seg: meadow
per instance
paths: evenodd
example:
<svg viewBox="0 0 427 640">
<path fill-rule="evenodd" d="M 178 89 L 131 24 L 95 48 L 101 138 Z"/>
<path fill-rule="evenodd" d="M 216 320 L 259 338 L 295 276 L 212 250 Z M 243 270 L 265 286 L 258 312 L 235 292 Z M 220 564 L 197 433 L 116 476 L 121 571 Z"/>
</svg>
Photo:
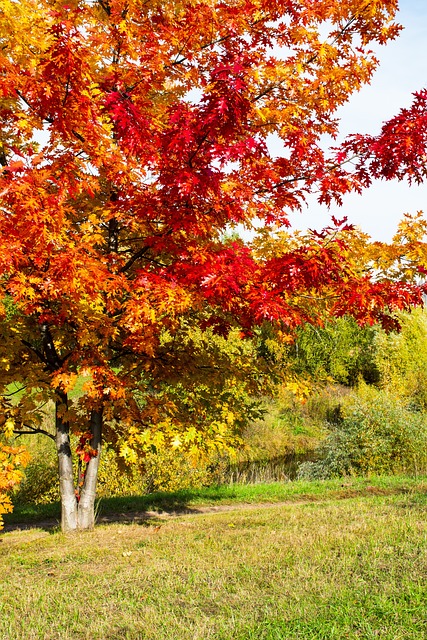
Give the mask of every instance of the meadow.
<svg viewBox="0 0 427 640">
<path fill-rule="evenodd" d="M 427 478 L 384 477 L 316 482 L 277 483 L 273 485 L 238 486 L 171 494 L 104 500 L 99 509 L 99 523 L 95 530 L 67 537 L 45 522 L 29 524 L 30 520 L 47 517 L 41 504 L 38 513 L 26 514 L 18 511 L 7 519 L 7 529 L 0 537 L 0 636 L 1 640 L 70 639 L 266 640 L 419 639 L 427 637 Z"/>
</svg>

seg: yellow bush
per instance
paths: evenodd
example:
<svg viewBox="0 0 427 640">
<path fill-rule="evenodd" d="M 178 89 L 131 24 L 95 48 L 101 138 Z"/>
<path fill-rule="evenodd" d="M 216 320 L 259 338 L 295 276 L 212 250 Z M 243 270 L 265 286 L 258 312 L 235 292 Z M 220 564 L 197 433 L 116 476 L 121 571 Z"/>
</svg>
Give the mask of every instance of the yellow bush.
<svg viewBox="0 0 427 640">
<path fill-rule="evenodd" d="M 11 447 L 0 443 L 0 529 L 3 529 L 3 522 L 2 515 L 12 511 L 13 507 L 9 495 L 15 486 L 21 482 L 23 475 L 21 468 L 27 465 L 29 458 L 28 452 L 22 447 Z"/>
</svg>

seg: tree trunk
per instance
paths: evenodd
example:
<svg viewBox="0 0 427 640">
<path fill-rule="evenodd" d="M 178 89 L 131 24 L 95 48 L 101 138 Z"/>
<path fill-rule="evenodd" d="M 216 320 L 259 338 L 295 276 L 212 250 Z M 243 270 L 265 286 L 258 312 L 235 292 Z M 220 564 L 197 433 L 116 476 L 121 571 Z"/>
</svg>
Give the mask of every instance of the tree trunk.
<svg viewBox="0 0 427 640">
<path fill-rule="evenodd" d="M 97 451 L 97 455 L 91 458 L 86 469 L 84 482 L 79 501 L 77 500 L 73 472 L 72 453 L 70 444 L 69 423 L 62 418 L 68 407 L 68 400 L 67 395 L 61 392 L 56 392 L 59 398 L 56 403 L 56 446 L 58 458 L 59 480 L 61 507 L 61 529 L 65 534 L 79 530 L 94 529 L 95 519 L 95 507 L 96 487 L 101 451 L 102 429 L 102 409 L 91 411 L 90 430 L 92 434 L 91 447 Z"/>
<path fill-rule="evenodd" d="M 99 410 L 93 410 L 91 414 L 90 429 L 92 434 L 91 447 L 97 451 L 97 455 L 91 458 L 86 468 L 84 484 L 80 496 L 80 500 L 78 504 L 78 529 L 82 530 L 93 529 L 95 524 L 95 509 L 96 487 L 101 452 L 102 432 L 102 408 Z"/>
<path fill-rule="evenodd" d="M 69 429 L 69 422 L 62 417 L 68 408 L 68 401 L 67 394 L 61 392 L 57 392 L 59 398 L 56 402 L 55 411 L 56 433 L 55 439 L 58 458 L 59 481 L 61 505 L 61 528 L 63 532 L 75 531 L 77 525 L 78 508 L 74 486 L 72 456 L 70 444 Z"/>
</svg>

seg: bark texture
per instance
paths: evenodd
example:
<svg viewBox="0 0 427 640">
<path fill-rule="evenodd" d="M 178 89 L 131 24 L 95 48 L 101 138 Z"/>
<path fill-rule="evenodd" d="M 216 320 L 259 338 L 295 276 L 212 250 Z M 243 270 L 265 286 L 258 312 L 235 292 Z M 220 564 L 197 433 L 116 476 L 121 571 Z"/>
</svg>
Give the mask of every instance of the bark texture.
<svg viewBox="0 0 427 640">
<path fill-rule="evenodd" d="M 82 530 L 89 529 L 93 529 L 95 524 L 95 509 L 96 487 L 101 452 L 102 432 L 102 410 L 93 410 L 91 413 L 90 427 L 92 435 L 91 447 L 97 451 L 97 455 L 91 458 L 86 468 L 85 479 L 78 505 L 78 529 Z"/>
<path fill-rule="evenodd" d="M 76 530 L 77 526 L 78 506 L 75 493 L 73 474 L 72 454 L 70 445 L 69 424 L 63 417 L 68 408 L 68 399 L 66 394 L 58 393 L 59 398 L 56 403 L 56 435 L 55 439 L 58 458 L 59 482 L 61 505 L 61 528 L 63 532 L 68 532 Z"/>
</svg>

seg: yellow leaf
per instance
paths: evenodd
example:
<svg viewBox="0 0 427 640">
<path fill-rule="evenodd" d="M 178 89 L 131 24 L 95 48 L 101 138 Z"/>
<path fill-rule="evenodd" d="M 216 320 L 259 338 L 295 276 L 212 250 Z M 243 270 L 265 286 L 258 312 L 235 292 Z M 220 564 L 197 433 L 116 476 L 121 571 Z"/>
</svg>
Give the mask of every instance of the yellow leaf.
<svg viewBox="0 0 427 640">
<path fill-rule="evenodd" d="M 4 425 L 4 429 L 5 437 L 10 439 L 13 435 L 14 430 L 15 426 L 15 422 L 12 418 L 8 418 L 5 423 Z"/>
<path fill-rule="evenodd" d="M 177 436 L 175 436 L 171 444 L 172 444 L 172 448 L 175 449 L 179 448 L 182 444 L 182 443 L 181 439 Z"/>
</svg>

